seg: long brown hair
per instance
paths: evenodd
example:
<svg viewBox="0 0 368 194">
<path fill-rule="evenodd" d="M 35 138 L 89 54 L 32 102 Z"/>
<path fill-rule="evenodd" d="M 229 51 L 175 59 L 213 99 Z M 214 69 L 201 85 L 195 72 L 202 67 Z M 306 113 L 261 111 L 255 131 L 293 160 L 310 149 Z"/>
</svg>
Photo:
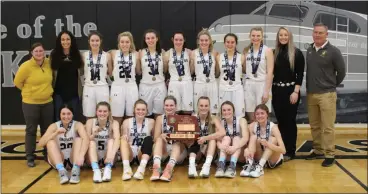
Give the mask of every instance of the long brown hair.
<svg viewBox="0 0 368 194">
<path fill-rule="evenodd" d="M 280 27 L 277 33 L 276 38 L 275 50 L 274 59 L 276 63 L 276 60 L 280 51 L 280 47 L 282 46 L 279 39 L 279 35 L 281 30 L 285 30 L 288 34 L 288 42 L 287 46 L 288 52 L 288 57 L 290 65 L 290 69 L 293 71 L 294 71 L 295 61 L 295 46 L 293 40 L 293 35 L 291 31 L 284 27 Z"/>
<path fill-rule="evenodd" d="M 262 40 L 261 43 L 263 43 L 263 37 L 264 33 L 262 28 L 260 27 L 253 27 L 250 31 L 249 36 L 250 40 L 250 44 L 246 47 L 245 47 L 243 52 L 244 54 L 248 52 L 252 45 L 251 38 L 251 33 L 254 31 L 260 31 L 261 33 Z"/>
<path fill-rule="evenodd" d="M 110 124 L 109 125 L 109 129 L 112 129 L 113 124 L 113 120 L 114 121 L 112 116 L 111 107 L 109 103 L 105 101 L 103 101 L 99 102 L 96 106 L 96 112 L 100 106 L 106 106 L 108 109 L 109 113 L 108 120 Z M 96 114 L 96 117 L 98 120 L 97 116 Z"/>
<path fill-rule="evenodd" d="M 144 100 L 140 99 L 139 99 L 134 103 L 133 112 L 134 117 L 135 115 L 135 109 L 138 104 L 144 104 L 145 105 L 147 110 L 148 110 L 148 106 L 146 102 Z"/>
<path fill-rule="evenodd" d="M 266 111 L 268 117 L 269 115 L 269 108 L 264 104 L 260 104 L 258 105 L 257 105 L 254 111 L 254 115 L 255 113 L 258 109 L 260 109 Z"/>
<path fill-rule="evenodd" d="M 210 134 L 215 133 L 214 127 L 215 128 L 212 123 L 213 122 L 212 120 L 211 109 L 211 105 L 209 97 L 205 96 L 201 96 L 201 98 L 200 96 L 197 102 L 197 114 L 199 117 L 199 107 L 198 105 L 200 100 L 207 100 L 209 104 L 209 109 L 206 119 L 207 124 L 208 122 L 208 130 Z"/>
</svg>

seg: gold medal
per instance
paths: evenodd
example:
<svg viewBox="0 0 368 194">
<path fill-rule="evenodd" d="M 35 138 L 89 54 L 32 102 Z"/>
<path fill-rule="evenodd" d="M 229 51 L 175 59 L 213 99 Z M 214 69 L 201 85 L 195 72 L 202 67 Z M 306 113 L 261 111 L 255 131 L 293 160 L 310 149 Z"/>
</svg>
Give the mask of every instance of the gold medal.
<svg viewBox="0 0 368 194">
<path fill-rule="evenodd" d="M 125 82 L 128 83 L 129 81 L 128 77 L 127 79 L 126 77 Z"/>
<path fill-rule="evenodd" d="M 182 81 L 182 77 L 180 76 L 178 80 L 181 81 Z"/>
<path fill-rule="evenodd" d="M 93 80 L 93 83 L 96 84 L 97 84 L 97 80 Z"/>
<path fill-rule="evenodd" d="M 229 85 L 233 85 L 233 82 L 231 81 L 229 81 Z"/>
<path fill-rule="evenodd" d="M 210 78 L 207 78 L 206 81 L 208 84 L 210 82 Z"/>
<path fill-rule="evenodd" d="M 155 81 L 156 79 L 156 77 L 154 75 L 152 78 L 152 81 Z"/>
</svg>

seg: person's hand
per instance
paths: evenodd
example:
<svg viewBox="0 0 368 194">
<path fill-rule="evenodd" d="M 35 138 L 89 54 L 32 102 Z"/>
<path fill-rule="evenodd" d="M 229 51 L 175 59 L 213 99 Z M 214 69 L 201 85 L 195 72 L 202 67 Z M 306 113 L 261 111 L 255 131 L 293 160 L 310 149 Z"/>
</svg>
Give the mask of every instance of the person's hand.
<svg viewBox="0 0 368 194">
<path fill-rule="evenodd" d="M 205 137 L 199 137 L 197 141 L 199 145 L 201 145 L 205 143 L 206 141 Z"/>
<path fill-rule="evenodd" d="M 268 147 L 268 141 L 264 139 L 262 139 L 260 140 L 261 146 L 262 144 L 265 148 Z"/>
<path fill-rule="evenodd" d="M 293 92 L 290 96 L 290 102 L 291 104 L 295 104 L 297 102 L 299 94 L 298 94 L 295 92 Z"/>
<path fill-rule="evenodd" d="M 237 151 L 237 148 L 234 146 L 230 146 L 226 149 L 226 153 L 230 155 L 231 155 Z"/>
<path fill-rule="evenodd" d="M 62 127 L 60 128 L 59 128 L 55 131 L 59 134 L 61 134 L 66 132 L 66 129 Z"/>
<path fill-rule="evenodd" d="M 161 139 L 165 141 L 167 144 L 167 134 L 166 133 L 162 133 L 160 137 L 161 137 Z"/>
<path fill-rule="evenodd" d="M 262 104 L 266 104 L 268 102 L 269 98 L 269 93 L 264 93 L 262 97 Z"/>
<path fill-rule="evenodd" d="M 247 147 L 244 151 L 244 155 L 247 160 L 249 159 L 253 160 L 254 156 L 254 152 L 253 154 Z"/>
</svg>

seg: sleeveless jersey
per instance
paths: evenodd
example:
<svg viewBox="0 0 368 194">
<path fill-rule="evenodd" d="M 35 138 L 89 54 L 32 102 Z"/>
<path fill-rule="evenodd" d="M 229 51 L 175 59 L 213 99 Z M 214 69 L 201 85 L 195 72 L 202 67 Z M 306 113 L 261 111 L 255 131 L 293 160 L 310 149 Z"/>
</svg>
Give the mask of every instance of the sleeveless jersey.
<svg viewBox="0 0 368 194">
<path fill-rule="evenodd" d="M 196 80 L 197 83 L 206 83 L 206 79 L 207 79 L 205 70 L 200 56 L 199 51 L 197 48 L 195 51 L 194 49 L 195 55 L 194 64 L 195 68 Z M 210 82 L 214 82 L 216 81 L 215 76 L 215 62 L 216 60 L 213 54 L 213 52 L 211 52 L 211 55 L 212 63 L 209 76 L 210 80 Z M 204 54 L 205 65 L 208 66 L 209 64 L 209 57 L 208 53 L 206 54 Z"/>
<path fill-rule="evenodd" d="M 233 124 L 225 126 L 225 121 L 226 123 L 225 119 L 221 119 L 221 123 L 223 127 L 224 126 L 226 133 L 227 136 L 229 136 L 233 137 L 238 136 L 242 137 L 242 131 L 241 131 L 239 122 L 241 117 L 234 117 L 236 118 L 235 123 L 236 128 L 235 130 L 236 134 L 235 135 L 233 134 L 234 130 L 233 128 Z"/>
<path fill-rule="evenodd" d="M 97 64 L 98 56 L 94 57 L 93 58 L 93 65 L 91 68 L 90 59 L 90 52 L 92 51 L 88 51 L 83 54 L 84 62 L 84 64 L 85 85 L 90 86 L 103 85 L 107 85 L 107 80 L 106 82 L 107 74 L 107 53 L 103 51 L 102 52 L 101 58 L 100 60 L 100 64 Z M 98 80 L 96 84 L 93 83 L 94 80 Z M 97 66 L 99 68 L 96 68 L 96 64 Z M 95 75 L 95 76 L 92 75 L 96 74 Z"/>
<path fill-rule="evenodd" d="M 144 127 L 143 129 L 137 126 L 137 132 L 135 135 L 134 131 L 134 127 L 133 118 L 131 118 L 129 122 L 129 128 L 128 126 L 129 132 L 129 144 L 132 146 L 141 146 L 143 142 L 143 139 L 148 136 L 152 136 L 150 135 L 149 126 L 149 120 L 146 118 L 145 117 L 143 124 L 144 122 Z"/>
<path fill-rule="evenodd" d="M 173 53 L 174 49 L 173 48 L 169 50 L 169 62 L 168 67 L 169 65 L 170 80 L 179 80 L 179 76 L 177 68 L 184 68 L 183 73 L 185 74 L 181 76 L 181 77 L 183 81 L 189 81 L 191 80 L 191 76 L 189 62 L 189 57 L 188 52 L 184 50 L 184 56 L 183 63 L 183 67 L 180 66 L 181 55 L 181 51 L 180 53 L 176 53 L 176 57 L 177 61 L 178 62 L 174 63 L 175 57 L 174 59 Z"/>
<path fill-rule="evenodd" d="M 76 121 L 72 120 L 72 124 L 70 128 L 66 128 L 67 131 L 63 134 L 58 134 L 56 137 L 58 141 L 59 145 L 59 147 L 64 156 L 64 160 L 70 159 L 71 155 L 73 144 L 74 137 L 75 138 L 79 136 L 77 132 L 76 133 L 75 125 Z M 58 128 L 64 127 L 62 125 L 62 121 L 58 121 L 55 124 L 57 125 L 57 129 Z"/>
<path fill-rule="evenodd" d="M 112 136 L 112 131 L 110 131 L 110 127 L 109 129 L 106 125 L 102 130 L 95 135 L 95 141 L 99 152 L 102 151 L 106 151 L 107 149 L 107 143 L 108 139 Z M 97 126 L 98 125 L 96 117 L 93 121 L 93 126 Z M 110 124 L 111 126 L 111 123 Z"/>
<path fill-rule="evenodd" d="M 269 136 L 273 135 L 272 134 L 272 129 L 275 124 L 274 123 L 270 121 L 270 127 Z M 256 126 L 255 124 L 253 130 L 254 134 L 258 135 L 257 134 L 257 128 L 258 124 Z M 262 135 L 263 134 L 259 135 L 262 136 L 259 138 L 264 138 L 262 139 L 266 138 L 266 134 Z"/>
<path fill-rule="evenodd" d="M 228 62 L 229 66 L 226 66 L 225 58 L 223 52 L 220 56 L 219 66 L 220 68 L 220 78 L 219 87 L 223 88 L 229 91 L 239 89 L 240 86 L 241 88 L 242 82 L 242 73 L 241 54 L 237 52 L 237 55 L 234 69 L 232 71 L 233 61 L 233 57 L 229 58 L 228 56 Z M 231 80 L 232 84 L 230 86 L 230 82 Z"/>
<path fill-rule="evenodd" d="M 135 73 L 136 66 L 136 52 L 131 53 L 132 65 L 133 66 L 129 66 L 129 54 L 125 56 L 123 56 L 123 61 L 122 58 L 122 53 L 120 50 L 116 50 L 114 58 L 113 60 L 114 64 L 113 63 L 114 67 L 113 71 L 114 81 L 113 80 L 114 85 L 137 84 L 136 83 L 136 78 L 135 80 L 136 72 Z M 125 79 L 129 79 L 128 83 Z"/>
<path fill-rule="evenodd" d="M 165 78 L 163 74 L 163 69 L 162 52 L 159 56 L 158 60 L 158 69 L 153 70 L 156 72 L 152 72 L 153 66 L 151 70 L 151 68 L 149 65 L 148 57 L 147 54 L 146 49 L 142 49 L 142 53 L 143 57 L 141 58 L 142 76 L 141 83 L 148 84 L 154 84 L 162 82 L 166 81 L 165 80 Z M 150 53 L 152 61 L 151 64 L 155 66 L 156 62 L 156 53 Z M 156 81 L 151 80 L 153 79 L 153 74 L 155 74 Z"/>
<path fill-rule="evenodd" d="M 254 77 L 252 73 L 252 65 L 250 49 L 248 52 L 246 58 L 246 75 L 250 80 L 262 82 L 266 80 L 267 71 L 266 56 L 266 50 L 269 48 L 265 45 L 263 45 L 263 47 L 261 57 L 258 68 L 256 72 L 257 73 L 257 77 Z M 256 59 L 258 55 L 258 51 L 255 51 L 253 55 L 253 58 Z"/>
<path fill-rule="evenodd" d="M 162 114 L 162 133 L 168 133 L 166 134 L 173 133 L 173 127 L 168 125 L 168 118 L 165 113 L 163 116 Z M 172 144 L 173 142 L 172 140 L 168 140 L 167 142 L 168 144 Z M 165 120 L 166 118 L 166 122 Z"/>
</svg>

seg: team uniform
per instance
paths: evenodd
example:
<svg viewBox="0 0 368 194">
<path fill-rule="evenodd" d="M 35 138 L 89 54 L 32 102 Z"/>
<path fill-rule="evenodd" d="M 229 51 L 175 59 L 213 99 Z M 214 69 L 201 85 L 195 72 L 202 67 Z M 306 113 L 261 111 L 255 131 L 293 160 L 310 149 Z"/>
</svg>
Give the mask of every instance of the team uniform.
<svg viewBox="0 0 368 194">
<path fill-rule="evenodd" d="M 233 58 L 228 58 L 226 53 L 222 53 L 220 56 L 220 70 L 219 93 L 219 105 L 226 101 L 229 101 L 233 103 L 235 108 L 235 116 L 244 116 L 245 112 L 244 97 L 244 92 L 242 84 L 242 73 L 241 54 L 237 53 Z"/>
<path fill-rule="evenodd" d="M 108 84 L 106 80 L 107 76 L 107 68 L 108 70 L 107 64 L 108 60 L 107 57 L 107 53 L 101 50 L 97 58 L 92 59 L 92 55 L 91 51 L 86 51 L 83 55 L 85 65 L 84 68 L 85 79 L 83 91 L 83 114 L 87 117 L 91 117 L 95 116 L 96 104 L 102 101 L 109 102 L 109 91 Z"/>
<path fill-rule="evenodd" d="M 133 116 L 133 105 L 138 99 L 138 89 L 135 78 L 136 74 L 135 70 L 136 68 L 136 53 L 130 53 L 126 56 L 123 56 L 123 52 L 119 51 L 115 53 L 114 61 L 114 65 L 113 74 L 114 80 L 111 86 L 111 106 L 112 116 L 117 117 L 124 117 L 124 111 L 126 116 Z"/>
<path fill-rule="evenodd" d="M 133 159 L 137 158 L 138 156 L 139 150 L 140 150 L 143 143 L 144 138 L 148 136 L 151 136 L 149 129 L 149 119 L 147 118 L 144 119 L 141 129 L 138 129 L 138 127 L 136 123 L 135 117 L 134 117 L 129 120 L 129 128 L 128 126 L 129 132 L 128 136 L 129 142 L 129 144 L 133 153 Z"/>
<path fill-rule="evenodd" d="M 189 56 L 187 51 L 183 50 L 182 53 L 176 53 L 174 49 L 169 49 L 169 64 L 170 82 L 168 88 L 168 95 L 174 96 L 177 100 L 177 104 L 178 110 L 189 111 L 193 111 L 193 83 L 191 79 L 191 76 L 189 62 Z"/>
<path fill-rule="evenodd" d="M 245 107 L 245 112 L 254 112 L 256 106 L 261 104 L 265 86 L 266 82 L 267 71 L 266 60 L 266 51 L 268 47 L 264 45 L 260 47 L 259 51 L 252 53 L 250 48 L 246 57 L 246 73 L 244 78 L 245 82 L 244 85 Z M 271 113 L 271 108 L 272 94 L 270 89 L 269 98 L 266 104 Z M 252 57 L 254 60 L 254 65 L 259 63 L 257 71 L 253 71 L 252 66 Z M 261 53 L 258 52 L 261 51 Z"/>
<path fill-rule="evenodd" d="M 56 137 L 57 144 L 59 145 L 59 149 L 60 149 L 63 155 L 64 161 L 63 163 L 64 165 L 66 169 L 68 165 L 71 169 L 73 166 L 71 159 L 72 150 L 73 144 L 74 139 L 79 136 L 75 128 L 76 121 L 72 120 L 68 125 L 67 131 L 66 132 L 62 134 L 58 134 Z M 64 127 L 63 126 L 62 121 L 58 121 L 54 124 L 56 124 L 58 128 Z M 48 157 L 48 162 L 52 167 L 56 169 L 56 168 L 50 161 Z"/>
<path fill-rule="evenodd" d="M 142 74 L 142 78 L 139 87 L 139 94 L 140 98 L 144 100 L 148 105 L 148 112 L 150 116 L 152 113 L 159 114 L 164 114 L 163 107 L 163 101 L 167 94 L 167 91 L 165 83 L 165 78 L 163 72 L 163 67 L 162 54 L 158 55 L 157 53 L 148 55 L 148 49 L 143 49 L 142 51 L 143 57 L 141 58 Z"/>
<path fill-rule="evenodd" d="M 107 144 L 109 139 L 112 138 L 112 132 L 109 127 L 110 125 L 109 121 L 108 121 L 105 127 L 94 136 L 94 140 L 96 144 L 97 154 L 98 158 L 97 159 L 98 161 L 101 165 L 104 164 L 104 160 L 107 153 Z M 97 119 L 93 119 L 93 125 L 91 126 L 99 126 Z"/>
<path fill-rule="evenodd" d="M 197 103 L 198 99 L 202 96 L 206 96 L 210 98 L 211 109 L 211 113 L 215 114 L 218 113 L 218 86 L 217 82 L 215 78 L 215 58 L 212 52 L 203 55 L 203 62 L 199 49 L 196 49 L 195 51 L 194 49 L 195 57 L 194 61 L 195 65 L 195 69 L 196 79 L 194 85 L 194 109 L 198 108 L 197 107 Z M 204 62 L 205 64 L 202 63 Z"/>
<path fill-rule="evenodd" d="M 232 139 L 237 136 L 242 137 L 242 132 L 240 127 L 240 123 L 239 123 L 241 118 L 242 118 L 241 116 L 237 117 L 234 116 L 233 119 L 233 125 L 228 125 L 225 120 L 226 119 L 222 119 L 221 122 L 222 126 L 224 126 L 226 132 L 226 136 L 228 136 Z"/>
<path fill-rule="evenodd" d="M 253 133 L 257 135 L 257 138 L 266 139 L 268 142 L 268 138 L 271 137 L 272 131 L 272 129 L 275 124 L 273 122 L 269 121 L 269 127 L 266 128 L 266 133 L 267 134 L 261 135 L 260 132 L 258 134 L 257 130 L 261 130 L 258 128 L 259 124 L 255 125 L 254 124 Z M 275 164 L 271 164 L 269 160 L 267 162 L 267 166 L 270 168 L 274 168 L 282 164 L 283 162 L 283 155 L 284 154 L 280 153 L 280 157 L 276 163 Z M 262 144 L 261 147 L 263 151 L 264 149 L 263 145 Z M 269 131 L 268 133 L 267 131 L 268 129 Z"/>
</svg>

